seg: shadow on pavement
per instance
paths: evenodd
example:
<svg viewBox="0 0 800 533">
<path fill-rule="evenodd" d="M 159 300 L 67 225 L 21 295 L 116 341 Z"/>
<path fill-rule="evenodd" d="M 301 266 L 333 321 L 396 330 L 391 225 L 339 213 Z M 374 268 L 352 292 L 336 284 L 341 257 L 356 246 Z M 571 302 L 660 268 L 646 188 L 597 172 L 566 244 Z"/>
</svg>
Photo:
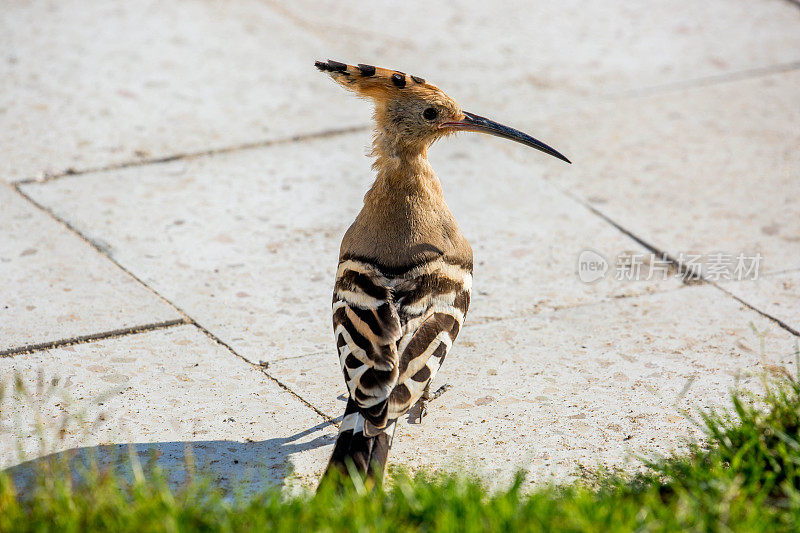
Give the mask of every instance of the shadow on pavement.
<svg viewBox="0 0 800 533">
<path fill-rule="evenodd" d="M 324 422 L 288 437 L 246 442 L 222 440 L 153 442 L 149 443 L 121 443 L 75 448 L 29 460 L 4 470 L 10 475 L 20 494 L 27 493 L 37 471 L 49 464 L 69 464 L 69 470 L 76 479 L 94 462 L 102 469 L 112 467 L 125 479 L 133 481 L 133 465 L 138 463 L 146 473 L 157 467 L 164 472 L 172 488 L 176 489 L 186 482 L 191 472 L 198 476 L 207 476 L 215 484 L 230 494 L 234 491 L 240 491 L 244 494 L 254 493 L 272 486 L 281 485 L 292 476 L 293 470 L 289 456 L 332 444 L 336 437 L 324 432 L 308 441 L 296 442 L 302 438 L 324 430 L 331 422 Z"/>
</svg>

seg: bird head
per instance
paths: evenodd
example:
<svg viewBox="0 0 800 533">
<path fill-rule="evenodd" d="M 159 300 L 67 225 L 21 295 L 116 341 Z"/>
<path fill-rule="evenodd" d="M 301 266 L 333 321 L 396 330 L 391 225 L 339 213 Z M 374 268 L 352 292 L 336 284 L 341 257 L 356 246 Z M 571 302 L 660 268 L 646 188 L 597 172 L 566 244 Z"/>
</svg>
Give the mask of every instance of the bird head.
<svg viewBox="0 0 800 533">
<path fill-rule="evenodd" d="M 354 66 L 330 60 L 326 62 L 316 61 L 315 65 L 319 70 L 326 72 L 338 83 L 362 97 L 371 99 L 375 106 L 375 117 L 379 137 L 396 151 L 422 152 L 432 143 L 440 137 L 461 131 L 470 131 L 484 133 L 512 140 L 534 148 L 569 163 L 566 157 L 544 143 L 522 132 L 475 114 L 463 111 L 460 105 L 441 90 L 420 77 L 393 70 L 361 64 Z"/>
</svg>

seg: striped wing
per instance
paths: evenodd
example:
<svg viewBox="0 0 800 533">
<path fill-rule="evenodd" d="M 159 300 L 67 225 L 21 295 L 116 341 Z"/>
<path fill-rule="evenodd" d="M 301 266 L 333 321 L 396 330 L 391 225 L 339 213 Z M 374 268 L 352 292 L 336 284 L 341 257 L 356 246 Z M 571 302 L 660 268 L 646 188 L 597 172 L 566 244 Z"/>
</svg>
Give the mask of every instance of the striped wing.
<svg viewBox="0 0 800 533">
<path fill-rule="evenodd" d="M 435 377 L 458 334 L 465 318 L 469 305 L 472 280 L 471 270 L 438 260 L 413 270 L 396 286 L 398 313 L 403 324 L 403 335 L 398 343 L 399 363 L 397 383 L 390 396 L 388 412 L 390 420 L 404 415 L 416 401 L 421 397 Z"/>
<path fill-rule="evenodd" d="M 360 261 L 346 260 L 339 265 L 333 300 L 333 323 L 341 365 L 351 398 L 356 402 L 369 422 L 377 428 L 384 428 L 388 421 L 403 415 L 422 395 L 437 372 L 459 331 L 468 309 L 472 277 L 470 269 L 437 260 L 395 275 L 386 275 L 377 267 Z"/>
<path fill-rule="evenodd" d="M 365 263 L 350 260 L 341 262 L 338 270 L 333 299 L 333 324 L 342 371 L 351 397 L 361 409 L 366 419 L 375 426 L 381 428 L 387 423 L 387 400 L 397 382 L 398 372 L 397 343 L 402 335 L 401 322 L 392 298 L 391 283 L 379 270 Z"/>
</svg>

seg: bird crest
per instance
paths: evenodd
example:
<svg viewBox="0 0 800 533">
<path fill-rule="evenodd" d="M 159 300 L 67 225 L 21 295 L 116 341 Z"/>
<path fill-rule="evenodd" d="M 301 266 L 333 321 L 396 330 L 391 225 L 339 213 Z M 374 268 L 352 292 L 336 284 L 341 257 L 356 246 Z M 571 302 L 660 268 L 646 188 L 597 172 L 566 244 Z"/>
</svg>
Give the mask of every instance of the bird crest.
<svg viewBox="0 0 800 533">
<path fill-rule="evenodd" d="M 403 72 L 364 64 L 350 65 L 336 61 L 329 60 L 325 62 L 316 60 L 315 65 L 320 71 L 327 72 L 333 79 L 346 88 L 362 96 L 378 99 L 389 99 L 407 96 L 428 97 L 443 94 L 439 88 L 420 77 L 413 75 L 408 75 Z"/>
</svg>

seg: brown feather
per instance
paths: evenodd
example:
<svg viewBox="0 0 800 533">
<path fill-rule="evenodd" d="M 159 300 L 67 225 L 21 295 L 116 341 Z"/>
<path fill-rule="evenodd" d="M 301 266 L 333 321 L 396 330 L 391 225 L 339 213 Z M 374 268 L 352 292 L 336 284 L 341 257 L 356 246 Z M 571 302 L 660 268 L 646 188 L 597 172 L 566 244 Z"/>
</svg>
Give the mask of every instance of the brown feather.
<svg viewBox="0 0 800 533">
<path fill-rule="evenodd" d="M 406 75 L 398 71 L 363 64 L 353 66 L 333 61 L 317 62 L 317 66 L 345 87 L 373 100 L 375 107 L 376 132 L 372 151 L 376 179 L 364 199 L 363 209 L 344 237 L 340 251 L 340 258 L 355 257 L 372 260 L 383 266 L 397 267 L 418 264 L 436 257 L 443 257 L 452 262 L 467 265 L 472 263 L 472 250 L 460 230 L 444 199 L 440 183 L 427 159 L 428 146 L 446 133 L 419 116 L 425 108 L 435 107 L 440 120 L 461 120 L 464 116 L 460 106 L 437 87 L 416 76 L 412 77 L 414 84 L 406 84 Z"/>
</svg>

